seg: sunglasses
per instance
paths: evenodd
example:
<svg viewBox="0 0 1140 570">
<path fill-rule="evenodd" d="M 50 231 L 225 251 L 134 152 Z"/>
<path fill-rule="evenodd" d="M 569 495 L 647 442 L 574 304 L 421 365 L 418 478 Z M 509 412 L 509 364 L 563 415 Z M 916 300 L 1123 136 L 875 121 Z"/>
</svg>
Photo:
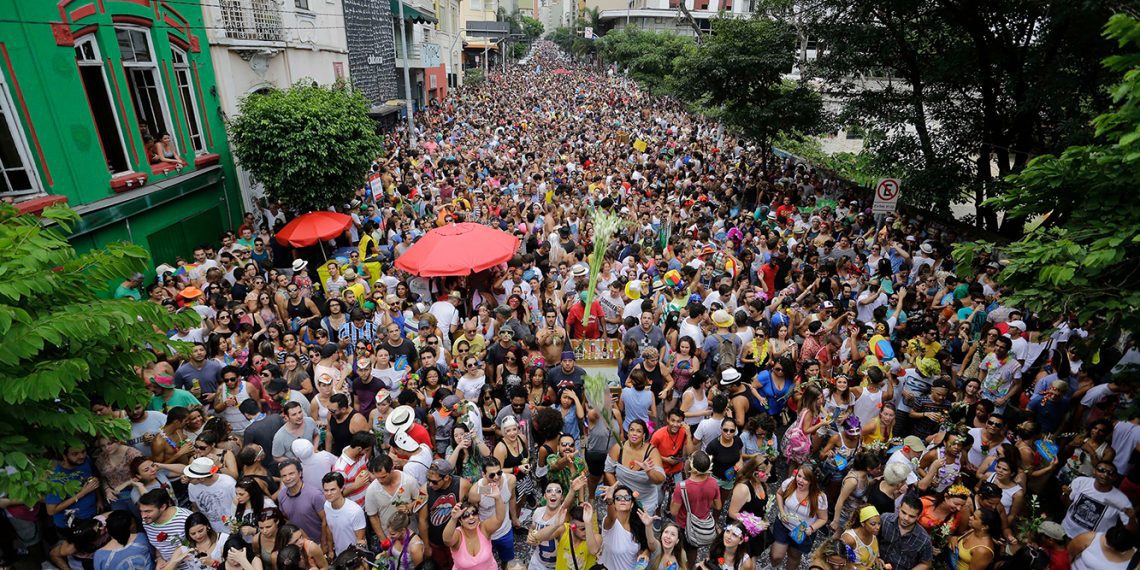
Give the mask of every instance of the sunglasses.
<svg viewBox="0 0 1140 570">
<path fill-rule="evenodd" d="M 487 473 L 485 476 L 489 479 L 495 479 L 499 478 L 502 474 L 501 472 L 496 472 L 492 473 Z"/>
<path fill-rule="evenodd" d="M 549 488 L 544 492 L 549 493 L 553 493 L 561 495 L 563 494 L 563 489 L 562 491 L 561 487 L 554 486 Z"/>
<path fill-rule="evenodd" d="M 1004 423 L 1003 423 L 999 421 L 996 422 L 991 420 L 992 421 L 987 421 L 987 426 L 995 427 L 999 428 L 1004 427 Z"/>
<path fill-rule="evenodd" d="M 733 434 L 737 432 L 737 430 L 735 429 L 722 429 L 722 433 L 729 434 Z"/>
<path fill-rule="evenodd" d="M 195 449 L 200 451 L 204 451 L 209 449 L 211 447 L 208 445 L 194 445 Z"/>
<path fill-rule="evenodd" d="M 632 502 L 633 498 L 631 495 L 616 495 L 613 497 L 613 501 L 618 502 Z"/>
<path fill-rule="evenodd" d="M 426 483 L 433 485 L 437 485 L 441 483 L 442 482 L 442 478 L 438 479 L 434 479 L 428 478 Z"/>
</svg>

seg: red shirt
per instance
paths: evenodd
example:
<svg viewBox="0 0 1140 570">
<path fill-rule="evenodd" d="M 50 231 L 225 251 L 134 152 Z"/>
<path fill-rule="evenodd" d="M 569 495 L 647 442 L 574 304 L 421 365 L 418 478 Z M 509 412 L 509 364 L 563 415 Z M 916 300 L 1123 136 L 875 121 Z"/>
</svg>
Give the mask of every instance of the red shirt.
<svg viewBox="0 0 1140 570">
<path fill-rule="evenodd" d="M 1071 566 L 1070 558 L 1066 548 L 1062 547 L 1058 548 L 1046 545 L 1042 547 L 1049 557 L 1050 561 L 1049 570 L 1070 570 Z"/>
<path fill-rule="evenodd" d="M 673 494 L 672 503 L 679 505 L 677 523 L 683 530 L 687 523 L 687 512 L 681 490 L 685 489 L 689 504 L 692 508 L 694 515 L 702 519 L 708 517 L 715 502 L 720 496 L 720 491 L 715 478 L 710 476 L 703 481 L 698 482 L 691 479 L 685 481 L 677 487 Z"/>
<path fill-rule="evenodd" d="M 765 284 L 769 295 L 769 299 L 774 298 L 776 293 L 775 288 L 775 282 L 778 269 L 773 263 L 764 263 L 758 270 L 758 275 Z"/>
<path fill-rule="evenodd" d="M 428 430 L 422 425 L 418 423 L 413 423 L 411 427 L 408 430 L 408 435 L 413 438 L 416 442 L 432 447 L 432 441 Z"/>
<path fill-rule="evenodd" d="M 662 458 L 671 457 L 680 457 L 687 438 L 686 432 L 682 429 L 676 434 L 671 434 L 667 428 L 663 429 L 658 429 L 651 438 L 650 442 L 659 452 Z M 663 468 L 666 475 L 672 475 L 680 471 L 684 468 L 684 461 L 680 461 L 675 465 L 671 465 L 663 464 Z"/>
<path fill-rule="evenodd" d="M 602 308 L 599 301 L 593 300 L 589 325 L 585 327 L 582 323 L 585 311 L 585 306 L 583 302 L 578 302 L 572 307 L 567 316 L 566 323 L 566 327 L 570 338 L 577 339 L 598 339 L 602 337 L 600 326 L 603 316 Z"/>
</svg>

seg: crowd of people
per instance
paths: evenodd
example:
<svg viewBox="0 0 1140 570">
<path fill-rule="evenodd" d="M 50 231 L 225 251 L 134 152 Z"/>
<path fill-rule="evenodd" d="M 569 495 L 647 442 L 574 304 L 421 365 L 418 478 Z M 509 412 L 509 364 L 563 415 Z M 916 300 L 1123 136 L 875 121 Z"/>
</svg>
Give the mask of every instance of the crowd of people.
<svg viewBox="0 0 1140 570">
<path fill-rule="evenodd" d="M 197 314 L 199 325 L 170 332 L 190 348 L 139 371 L 153 396 L 148 404 L 121 411 L 96 400 L 96 412 L 129 420 L 131 440 L 98 439 L 59 456 L 54 476 L 82 484 L 76 495 L 48 496 L 38 505 L 5 504 L 7 560 L 43 545 L 57 569 L 308 569 L 312 568 L 609 570 L 908 569 L 1122 570 L 1136 567 L 1140 424 L 1127 365 L 1140 360 L 1130 337 L 1091 344 L 1098 321 L 1047 321 L 1006 302 L 999 255 L 983 256 L 971 267 L 956 266 L 949 252 L 960 237 L 940 223 L 896 214 L 872 216 L 868 197 L 808 165 L 738 140 L 676 102 L 650 96 L 616 71 L 580 67 L 541 42 L 525 64 L 453 93 L 417 115 L 416 147 L 399 131 L 346 211 L 355 223 L 336 243 L 349 253 L 325 262 L 328 277 L 271 238 L 292 212 L 277 203 L 250 214 L 240 230 L 160 268 L 154 283 L 133 275 L 115 294 Z M 519 253 L 506 264 L 465 277 L 427 279 L 398 271 L 392 263 L 432 227 L 464 220 L 486 224 L 519 236 Z M 617 212 L 626 223 L 595 259 L 593 211 Z M 580 361 L 582 340 L 622 347 L 606 361 Z"/>
</svg>

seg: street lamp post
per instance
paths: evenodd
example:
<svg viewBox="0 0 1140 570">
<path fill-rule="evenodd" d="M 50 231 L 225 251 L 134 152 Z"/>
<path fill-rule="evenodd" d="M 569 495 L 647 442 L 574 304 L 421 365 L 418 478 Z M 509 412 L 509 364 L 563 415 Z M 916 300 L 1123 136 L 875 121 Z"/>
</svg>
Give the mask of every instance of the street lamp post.
<svg viewBox="0 0 1140 570">
<path fill-rule="evenodd" d="M 413 110 L 413 106 L 410 83 L 409 56 L 406 32 L 404 9 L 404 0 L 399 0 L 400 39 L 404 57 L 403 60 L 403 73 L 405 97 L 405 104 L 407 117 L 408 139 L 409 148 L 414 148 L 416 144 Z"/>
</svg>

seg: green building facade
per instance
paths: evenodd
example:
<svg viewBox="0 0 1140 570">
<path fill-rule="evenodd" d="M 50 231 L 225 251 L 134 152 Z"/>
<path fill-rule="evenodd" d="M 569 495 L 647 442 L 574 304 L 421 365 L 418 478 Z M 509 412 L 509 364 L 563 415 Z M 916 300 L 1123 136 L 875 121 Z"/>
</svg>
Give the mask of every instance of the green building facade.
<svg viewBox="0 0 1140 570">
<path fill-rule="evenodd" d="M 155 263 L 173 263 L 176 255 L 189 259 L 194 244 L 218 241 L 219 233 L 240 223 L 243 208 L 227 140 L 200 6 L 195 0 L 0 0 L 0 103 L 0 197 L 28 213 L 65 200 L 83 219 L 73 232 L 72 242 L 81 252 L 114 241 L 130 241 L 149 249 Z M 166 133 L 170 138 L 156 146 Z M 157 160 L 160 153 L 170 160 Z"/>
</svg>

